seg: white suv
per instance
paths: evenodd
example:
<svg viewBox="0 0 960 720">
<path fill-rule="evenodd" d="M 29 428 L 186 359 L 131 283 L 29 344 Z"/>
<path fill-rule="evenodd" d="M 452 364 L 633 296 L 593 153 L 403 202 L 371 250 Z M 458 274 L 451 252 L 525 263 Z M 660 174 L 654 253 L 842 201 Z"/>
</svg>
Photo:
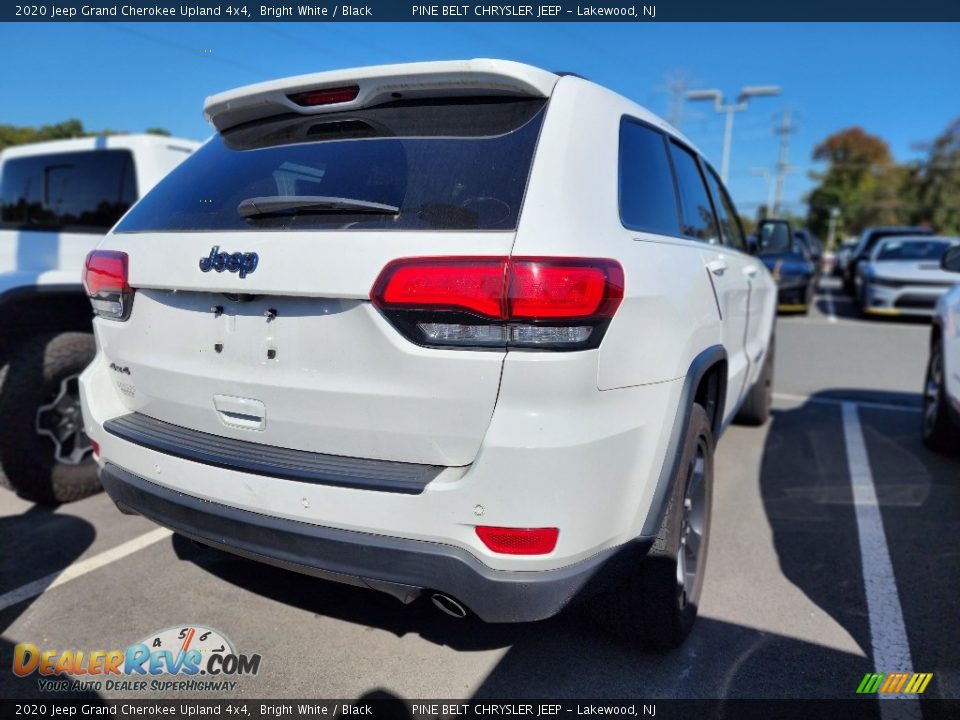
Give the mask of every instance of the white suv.
<svg viewBox="0 0 960 720">
<path fill-rule="evenodd" d="M 81 379 L 85 428 L 98 447 L 102 483 L 122 510 L 137 512 L 202 543 L 302 572 L 385 591 L 407 602 L 425 592 L 446 612 L 497 622 L 537 620 L 591 595 L 617 630 L 661 646 L 679 645 L 691 627 L 702 583 L 710 510 L 713 444 L 739 409 L 747 421 L 764 422 L 769 408 L 776 292 L 772 277 L 748 249 L 734 208 L 712 168 L 676 130 L 634 103 L 589 81 L 504 61 L 478 60 L 365 68 L 294 77 L 209 97 L 204 112 L 219 132 L 136 206 L 87 260 L 85 283 L 97 314 L 98 355 Z"/>
<path fill-rule="evenodd" d="M 20 495 L 35 502 L 57 503 L 78 499 L 99 489 L 97 470 L 81 421 L 77 377 L 95 355 L 90 306 L 80 282 L 84 259 L 129 207 L 198 146 L 195 141 L 155 135 L 121 135 L 52 141 L 5 148 L 0 155 L 0 419 L 0 480 L 5 479 Z"/>
</svg>

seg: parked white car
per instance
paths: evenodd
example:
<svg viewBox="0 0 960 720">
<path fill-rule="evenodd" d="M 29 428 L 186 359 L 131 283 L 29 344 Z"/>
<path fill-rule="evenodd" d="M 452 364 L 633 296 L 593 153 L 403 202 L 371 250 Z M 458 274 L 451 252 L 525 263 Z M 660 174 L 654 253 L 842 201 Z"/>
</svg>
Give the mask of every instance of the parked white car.
<svg viewBox="0 0 960 720">
<path fill-rule="evenodd" d="M 242 88 L 208 98 L 204 112 L 219 133 L 137 204 L 87 260 L 86 286 L 96 311 L 97 356 L 81 378 L 85 427 L 98 449 L 103 485 L 122 510 L 142 514 L 204 544 L 310 574 L 385 591 L 407 602 L 424 593 L 449 614 L 499 622 L 538 620 L 590 595 L 619 633 L 665 647 L 681 643 L 695 619 L 707 550 L 715 442 L 735 415 L 755 424 L 766 420 L 771 394 L 776 288 L 767 270 L 748 250 L 735 209 L 713 169 L 683 136 L 644 108 L 588 80 L 505 61 L 475 60 L 364 68 L 307 75 Z"/>
<path fill-rule="evenodd" d="M 0 473 L 22 496 L 33 501 L 51 503 L 78 499 L 100 488 L 90 446 L 82 426 L 77 378 L 94 354 L 90 306 L 80 282 L 85 256 L 133 203 L 199 145 L 193 141 L 153 135 L 126 135 L 65 140 L 10 147 L 0 153 Z"/>
<path fill-rule="evenodd" d="M 937 451 L 952 453 L 960 452 L 960 283 L 939 299 L 933 318 L 930 353 L 924 389 L 923 408 L 923 437 L 927 445 Z M 960 274 L 960 246 L 954 245 L 941 258 L 941 269 Z"/>
<path fill-rule="evenodd" d="M 952 246 L 960 243 L 960 238 L 939 236 L 893 236 L 879 241 L 867 260 L 858 266 L 856 277 L 856 299 L 861 312 L 868 315 L 900 316 L 931 316 L 940 297 L 957 283 L 956 275 L 941 268 L 940 260 L 946 250 Z"/>
</svg>

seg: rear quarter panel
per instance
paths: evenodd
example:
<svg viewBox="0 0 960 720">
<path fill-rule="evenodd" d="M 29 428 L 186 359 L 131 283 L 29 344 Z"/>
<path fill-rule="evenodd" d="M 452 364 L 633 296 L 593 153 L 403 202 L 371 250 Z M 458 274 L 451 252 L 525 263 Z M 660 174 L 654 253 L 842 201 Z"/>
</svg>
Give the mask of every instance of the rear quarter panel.
<svg viewBox="0 0 960 720">
<path fill-rule="evenodd" d="M 597 388 L 605 390 L 662 382 L 685 376 L 694 357 L 705 348 L 721 342 L 720 318 L 710 282 L 700 254 L 703 243 L 628 230 L 620 222 L 618 203 L 618 151 L 621 116 L 629 114 L 657 125 L 659 121 L 628 101 L 600 87 L 573 77 L 565 77 L 557 84 L 543 125 L 513 252 L 517 255 L 571 256 L 613 258 L 623 265 L 625 276 L 625 296 L 601 344 L 598 357 Z"/>
</svg>

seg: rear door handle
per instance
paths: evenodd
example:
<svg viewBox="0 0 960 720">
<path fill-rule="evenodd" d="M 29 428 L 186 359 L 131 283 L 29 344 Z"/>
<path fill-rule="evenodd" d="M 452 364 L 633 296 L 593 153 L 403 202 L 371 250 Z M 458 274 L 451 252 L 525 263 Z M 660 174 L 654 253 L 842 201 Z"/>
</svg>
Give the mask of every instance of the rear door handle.
<svg viewBox="0 0 960 720">
<path fill-rule="evenodd" d="M 715 275 L 722 276 L 728 267 L 724 259 L 717 259 L 707 263 L 706 266 L 709 271 Z"/>
<path fill-rule="evenodd" d="M 752 264 L 744 267 L 743 272 L 746 276 L 751 277 L 756 276 L 758 272 L 758 268 L 756 264 Z"/>
</svg>

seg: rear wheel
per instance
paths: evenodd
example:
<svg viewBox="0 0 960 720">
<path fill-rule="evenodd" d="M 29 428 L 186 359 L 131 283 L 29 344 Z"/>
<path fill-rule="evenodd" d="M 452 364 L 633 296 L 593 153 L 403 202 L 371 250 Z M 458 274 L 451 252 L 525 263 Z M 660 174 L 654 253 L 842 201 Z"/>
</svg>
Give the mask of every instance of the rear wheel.
<svg viewBox="0 0 960 720">
<path fill-rule="evenodd" d="M 0 472 L 20 496 L 35 502 L 49 504 L 77 500 L 100 489 L 90 441 L 84 432 L 79 397 L 79 375 L 96 353 L 94 338 L 89 333 L 64 332 L 27 338 L 11 350 L 0 373 Z"/>
<path fill-rule="evenodd" d="M 923 438 L 926 445 L 936 451 L 956 454 L 960 449 L 960 432 L 950 416 L 945 387 L 945 378 L 942 340 L 938 338 L 932 343 L 923 396 Z"/>
<path fill-rule="evenodd" d="M 763 424 L 768 420 L 772 401 L 775 346 L 774 339 L 772 336 L 760 375 L 755 383 L 748 392 L 735 419 L 738 424 L 758 426 Z"/>
<path fill-rule="evenodd" d="M 703 407 L 695 404 L 692 409 L 673 490 L 652 549 L 635 570 L 618 588 L 595 598 L 592 607 L 597 621 L 616 636 L 659 649 L 668 649 L 680 646 L 689 634 L 695 621 L 702 587 L 707 553 L 712 499 L 713 459 L 713 440 L 709 418 Z"/>
</svg>

